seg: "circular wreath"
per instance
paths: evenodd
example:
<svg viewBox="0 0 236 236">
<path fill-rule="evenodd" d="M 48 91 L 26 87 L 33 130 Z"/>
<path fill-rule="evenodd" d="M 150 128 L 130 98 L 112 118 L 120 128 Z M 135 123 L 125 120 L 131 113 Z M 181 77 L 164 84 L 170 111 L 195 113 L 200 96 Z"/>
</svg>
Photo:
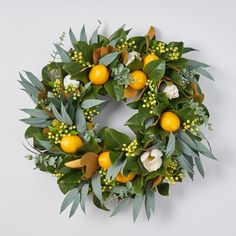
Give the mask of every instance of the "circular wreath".
<svg viewBox="0 0 236 236">
<path fill-rule="evenodd" d="M 88 195 L 92 195 L 93 201 L 96 206 L 104 210 L 109 210 L 107 206 L 114 198 L 119 202 L 112 213 L 113 216 L 126 207 L 133 198 L 133 216 L 135 221 L 144 201 L 148 219 L 155 208 L 155 192 L 166 196 L 169 192 L 169 185 L 182 181 L 187 173 L 192 180 L 195 167 L 203 177 L 204 171 L 201 159 L 201 155 L 215 160 L 210 148 L 202 143 L 206 139 L 200 129 L 204 125 L 211 126 L 208 122 L 209 112 L 203 104 L 204 96 L 199 85 L 200 75 L 213 80 L 212 76 L 205 69 L 209 66 L 200 62 L 184 58 L 181 56 L 196 49 L 185 47 L 183 42 L 171 42 L 167 44 L 156 38 L 154 29 L 152 26 L 146 35 L 126 38 L 130 31 L 121 27 L 109 37 L 99 34 L 97 28 L 88 41 L 84 25 L 78 41 L 71 29 L 69 34 L 73 47 L 68 51 L 62 49 L 65 33 L 60 37 L 60 42 L 55 44 L 56 51 L 52 54 L 53 60 L 42 69 L 42 80 L 26 70 L 24 76 L 20 73 L 20 84 L 37 106 L 33 109 L 21 109 L 31 117 L 21 120 L 30 126 L 25 133 L 26 140 L 31 139 L 28 149 L 33 153 L 26 158 L 35 160 L 36 167 L 40 170 L 52 173 L 57 179 L 57 183 L 61 191 L 66 195 L 61 207 L 61 212 L 71 204 L 70 217 L 74 214 L 79 205 L 85 212 L 85 202 Z M 101 127 L 93 121 L 94 116 L 99 115 L 107 103 L 107 98 L 125 102 L 127 106 L 138 112 L 127 120 L 126 125 L 134 132 L 135 137 L 132 141 L 127 135 L 109 127 Z"/>
</svg>

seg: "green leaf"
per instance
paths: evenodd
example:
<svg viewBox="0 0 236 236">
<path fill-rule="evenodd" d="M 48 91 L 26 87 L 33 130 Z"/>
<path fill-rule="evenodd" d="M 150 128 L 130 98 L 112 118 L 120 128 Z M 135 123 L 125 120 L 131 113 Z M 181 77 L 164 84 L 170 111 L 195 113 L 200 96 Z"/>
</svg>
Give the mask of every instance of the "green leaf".
<svg viewBox="0 0 236 236">
<path fill-rule="evenodd" d="M 71 42 L 73 46 L 76 44 L 77 40 L 71 28 L 69 30 L 69 34 Z"/>
<path fill-rule="evenodd" d="M 173 133 L 172 132 L 169 134 L 169 138 L 166 150 L 166 156 L 170 156 L 174 153 L 175 149 L 175 137 Z"/>
<path fill-rule="evenodd" d="M 194 140 L 195 143 L 199 152 L 205 156 L 211 159 L 217 160 L 215 156 L 213 155 L 211 151 L 209 151 L 209 150 L 205 145 L 200 142 L 196 140 Z"/>
<path fill-rule="evenodd" d="M 196 158 L 195 156 L 194 160 L 198 170 L 202 177 L 204 178 L 205 175 L 204 170 L 200 157 Z"/>
<path fill-rule="evenodd" d="M 104 203 L 99 200 L 94 194 L 93 197 L 93 202 L 96 207 L 105 211 L 110 211 L 104 204 Z"/>
<path fill-rule="evenodd" d="M 135 222 L 139 214 L 143 201 L 143 195 L 137 194 L 139 195 L 136 195 L 134 199 L 133 212 L 133 221 Z"/>
<path fill-rule="evenodd" d="M 50 150 L 52 148 L 53 144 L 49 141 L 43 140 L 38 140 L 37 138 L 37 140 L 41 146 L 45 148 L 46 150 Z"/>
<path fill-rule="evenodd" d="M 114 98 L 118 101 L 122 99 L 123 98 L 124 88 L 123 86 L 118 84 L 117 82 L 113 80 L 109 80 L 104 86 L 105 89 L 109 96 Z"/>
<path fill-rule="evenodd" d="M 75 188 L 73 189 L 67 193 L 66 197 L 65 198 L 62 203 L 61 207 L 60 212 L 61 213 L 72 203 L 76 194 L 78 194 L 78 190 L 79 189 Z"/>
<path fill-rule="evenodd" d="M 87 62 L 91 63 L 92 65 L 93 57 L 93 50 L 92 46 L 88 45 L 87 43 L 82 41 L 78 41 L 75 46 L 76 46 L 76 49 L 80 52 L 82 52 L 83 59 Z"/>
<path fill-rule="evenodd" d="M 63 119 L 60 113 L 59 113 L 57 109 L 53 103 L 50 103 L 49 106 L 51 108 L 54 115 L 56 119 L 62 122 L 63 122 Z"/>
<path fill-rule="evenodd" d="M 209 67 L 210 67 L 210 66 L 204 63 L 193 60 L 188 59 L 188 64 L 187 65 L 190 70 L 194 70 L 200 67 L 206 67 L 204 68 Z"/>
<path fill-rule="evenodd" d="M 131 71 L 138 70 L 142 70 L 143 68 L 143 64 L 136 56 L 135 58 L 132 62 L 128 64 L 127 68 L 131 69 L 129 70 Z"/>
<path fill-rule="evenodd" d="M 61 58 L 61 61 L 65 63 L 67 63 L 71 62 L 71 60 L 67 52 L 60 46 L 58 44 L 54 44 L 55 48 L 56 46 L 57 51 L 59 54 Z"/>
<path fill-rule="evenodd" d="M 183 52 L 183 54 L 194 51 L 198 51 L 200 50 L 189 47 L 184 47 L 183 50 L 182 54 Z"/>
<path fill-rule="evenodd" d="M 155 192 L 151 190 L 150 190 L 146 192 L 145 199 L 145 209 L 148 220 L 149 220 L 151 215 L 151 211 L 154 212 L 155 210 Z"/>
<path fill-rule="evenodd" d="M 129 203 L 129 198 L 123 198 L 125 199 L 121 199 L 118 204 L 117 206 L 112 213 L 111 216 L 114 216 L 124 209 L 127 208 L 127 207 Z"/>
<path fill-rule="evenodd" d="M 47 119 L 49 118 L 48 114 L 44 111 L 40 109 L 22 109 L 20 110 L 34 117 L 39 118 L 43 118 Z"/>
<path fill-rule="evenodd" d="M 158 60 L 156 60 L 152 61 L 145 66 L 144 69 L 145 74 L 153 81 L 156 83 L 161 80 L 165 73 L 165 61 L 160 59 Z"/>
<path fill-rule="evenodd" d="M 168 196 L 169 194 L 169 184 L 167 183 L 162 183 L 158 185 L 157 188 L 157 189 L 160 194 L 164 196 Z"/>
<path fill-rule="evenodd" d="M 75 116 L 75 120 L 76 128 L 80 135 L 81 134 L 83 136 L 86 130 L 86 122 L 85 117 L 83 111 L 80 107 L 77 107 L 76 113 Z"/>
<path fill-rule="evenodd" d="M 80 203 L 80 193 L 78 193 L 74 196 L 74 200 L 70 211 L 69 218 L 71 218 L 73 216 L 77 209 Z"/>
<path fill-rule="evenodd" d="M 80 33 L 80 41 L 86 42 L 87 44 L 87 38 L 85 30 L 85 26 L 83 24 L 83 26 Z"/>
<path fill-rule="evenodd" d="M 26 74 L 28 78 L 35 87 L 40 90 L 44 90 L 44 86 L 43 85 L 37 77 L 33 74 L 31 72 L 25 71 Z"/>
<path fill-rule="evenodd" d="M 213 77 L 208 71 L 204 69 L 199 67 L 200 68 L 196 68 L 195 71 L 196 71 L 205 77 L 209 79 L 214 81 L 214 78 Z"/>
<path fill-rule="evenodd" d="M 62 104 L 64 103 L 61 103 L 61 110 L 63 123 L 70 125 L 74 124 L 73 123 L 65 108 L 66 107 Z"/>
<path fill-rule="evenodd" d="M 29 127 L 28 127 L 25 133 L 25 138 L 28 139 L 33 137 L 38 134 L 40 134 L 41 131 L 42 130 L 37 127 L 31 126 Z"/>
<path fill-rule="evenodd" d="M 125 134 L 110 128 L 106 128 L 105 130 L 104 137 L 104 143 L 106 147 L 107 148 L 111 150 L 121 150 L 123 144 L 127 144 L 131 142 L 130 141 L 129 137 Z"/>
<path fill-rule="evenodd" d="M 106 55 L 99 59 L 99 64 L 102 64 L 106 66 L 110 65 L 118 56 L 120 53 L 121 52 L 113 52 L 111 53 L 110 53 Z"/>
<path fill-rule="evenodd" d="M 144 179 L 142 175 L 138 175 L 138 177 L 137 175 L 133 181 L 132 180 L 133 189 L 136 194 L 142 194 L 143 192 Z"/>
<path fill-rule="evenodd" d="M 93 191 L 97 198 L 101 201 L 103 201 L 103 198 L 101 188 L 101 178 L 100 174 L 96 173 L 92 176 L 91 182 Z"/>
<path fill-rule="evenodd" d="M 84 212 L 85 213 L 86 213 L 85 208 L 85 204 L 87 197 L 89 189 L 89 184 L 87 183 L 85 184 L 84 184 L 81 190 L 81 198 L 80 203 L 81 207 Z"/>
<path fill-rule="evenodd" d="M 81 107 L 84 109 L 88 109 L 103 103 L 107 101 L 96 99 L 88 99 L 86 100 L 85 100 L 81 103 Z"/>
<path fill-rule="evenodd" d="M 189 162 L 185 156 L 181 154 L 181 156 L 180 154 L 177 158 L 178 162 L 182 168 L 186 170 L 188 173 L 192 173 L 193 174 L 194 172 L 192 167 Z"/>
</svg>

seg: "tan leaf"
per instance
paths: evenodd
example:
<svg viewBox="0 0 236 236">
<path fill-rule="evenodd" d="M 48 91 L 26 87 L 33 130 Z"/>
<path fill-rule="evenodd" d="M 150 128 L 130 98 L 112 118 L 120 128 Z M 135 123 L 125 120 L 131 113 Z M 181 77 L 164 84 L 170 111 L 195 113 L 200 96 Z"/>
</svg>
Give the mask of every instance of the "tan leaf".
<svg viewBox="0 0 236 236">
<path fill-rule="evenodd" d="M 41 100 L 43 100 L 47 98 L 47 91 L 40 91 L 38 95 L 38 99 Z"/>
<path fill-rule="evenodd" d="M 128 59 L 128 50 L 127 49 L 123 49 L 121 53 L 122 57 L 122 63 L 125 64 L 127 63 Z"/>
<path fill-rule="evenodd" d="M 151 41 L 152 39 L 155 35 L 155 28 L 152 26 L 151 26 L 147 34 L 147 36 L 148 36 Z"/>
<path fill-rule="evenodd" d="M 93 53 L 93 63 L 96 65 L 98 63 L 99 59 L 107 54 L 112 52 L 117 51 L 116 48 L 115 48 L 110 45 L 108 45 L 108 46 L 95 49 Z"/>
<path fill-rule="evenodd" d="M 153 178 L 152 184 L 152 188 L 154 188 L 159 185 L 162 181 L 163 177 L 161 176 L 156 177 L 154 180 Z"/>
</svg>

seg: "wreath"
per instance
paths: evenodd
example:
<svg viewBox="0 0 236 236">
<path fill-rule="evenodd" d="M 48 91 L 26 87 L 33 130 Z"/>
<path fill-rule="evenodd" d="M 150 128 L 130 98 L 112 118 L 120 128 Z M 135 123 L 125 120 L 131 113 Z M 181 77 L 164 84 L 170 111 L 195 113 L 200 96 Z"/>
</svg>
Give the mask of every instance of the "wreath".
<svg viewBox="0 0 236 236">
<path fill-rule="evenodd" d="M 199 84 L 200 75 L 213 81 L 212 76 L 206 69 L 209 65 L 197 61 L 184 58 L 183 54 L 197 50 L 184 46 L 183 42 L 171 42 L 167 44 L 156 38 L 154 26 L 150 28 L 146 36 L 127 37 L 130 31 L 122 27 L 117 30 L 109 37 L 98 33 L 98 27 L 88 41 L 84 25 L 78 40 L 70 28 L 69 35 L 73 47 L 68 51 L 62 48 L 66 33 L 61 34 L 59 42 L 54 45 L 56 49 L 52 55 L 52 60 L 42 69 L 41 80 L 29 71 L 20 74 L 20 83 L 25 91 L 36 105 L 35 109 L 21 109 L 31 116 L 21 120 L 29 125 L 25 133 L 25 137 L 29 145 L 25 146 L 32 153 L 26 157 L 35 161 L 36 168 L 42 171 L 50 173 L 57 178 L 57 183 L 62 193 L 66 195 L 61 207 L 61 212 L 71 205 L 70 217 L 74 214 L 79 205 L 85 213 L 85 203 L 88 196 L 92 196 L 95 206 L 104 210 L 109 210 L 108 205 L 114 200 L 118 203 L 111 215 L 116 215 L 129 204 L 132 198 L 133 204 L 133 217 L 135 221 L 144 202 L 146 214 L 149 219 L 155 208 L 155 193 L 168 196 L 170 184 L 181 183 L 187 174 L 192 179 L 196 168 L 204 178 L 204 171 L 201 159 L 204 156 L 211 159 L 215 159 L 208 142 L 200 130 L 202 126 L 211 127 L 209 121 L 209 112 L 203 103 L 204 95 Z M 124 102 L 130 109 L 136 110 L 135 114 L 127 120 L 126 125 L 135 133 L 135 138 L 131 140 L 129 136 L 112 128 L 101 126 L 92 119 L 99 115 L 111 99 Z"/>
</svg>

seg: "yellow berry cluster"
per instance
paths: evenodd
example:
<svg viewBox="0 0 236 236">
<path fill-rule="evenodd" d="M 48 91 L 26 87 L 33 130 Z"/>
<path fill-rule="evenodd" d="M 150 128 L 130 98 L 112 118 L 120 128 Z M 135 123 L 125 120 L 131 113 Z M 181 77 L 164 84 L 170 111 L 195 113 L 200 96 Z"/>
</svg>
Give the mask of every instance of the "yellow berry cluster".
<svg viewBox="0 0 236 236">
<path fill-rule="evenodd" d="M 62 137 L 68 135 L 73 135 L 77 134 L 76 126 L 75 125 L 71 126 L 68 125 L 60 122 L 57 120 L 53 120 L 52 122 L 52 126 L 49 126 L 48 138 L 51 140 L 53 140 L 55 144 L 59 144 Z"/>
<path fill-rule="evenodd" d="M 72 85 L 67 85 L 69 86 L 65 87 L 65 94 L 69 94 L 72 93 L 73 95 L 73 100 L 78 100 L 76 99 L 80 97 L 80 93 L 79 89 Z"/>
<path fill-rule="evenodd" d="M 199 118 L 195 118 L 195 119 L 191 121 L 189 120 L 188 120 L 185 122 L 183 122 L 183 132 L 185 132 L 187 130 L 194 134 L 195 136 L 199 131 L 199 123 L 198 125 Z"/>
<path fill-rule="evenodd" d="M 98 115 L 100 112 L 97 110 L 93 108 L 94 109 L 89 108 L 89 109 L 84 110 L 84 113 L 85 119 L 90 121 L 93 120 L 94 116 L 94 115 Z"/>
<path fill-rule="evenodd" d="M 155 107 L 157 102 L 155 90 L 150 91 L 152 90 L 149 91 L 145 93 L 144 94 L 142 97 L 142 99 L 141 99 L 143 103 L 142 106 L 144 108 L 149 108 L 150 110 L 150 114 L 154 113 L 153 112 L 154 107 Z"/>
<path fill-rule="evenodd" d="M 61 80 L 57 79 L 56 79 L 53 84 L 53 95 L 56 97 L 60 97 L 60 94 L 63 88 L 62 89 L 62 85 Z"/>
<path fill-rule="evenodd" d="M 123 144 L 122 152 L 123 151 L 124 151 L 126 156 L 129 157 L 127 156 L 131 157 L 135 157 L 136 155 L 136 153 L 135 153 L 137 149 L 138 145 L 138 143 L 137 139 L 134 139 L 128 146 L 125 144 Z"/>
<path fill-rule="evenodd" d="M 181 182 L 184 177 L 185 177 L 181 167 L 180 167 L 176 161 L 172 161 L 168 164 L 167 169 L 167 177 L 166 175 L 165 180 L 171 184 L 175 184 L 177 182 Z"/>
<path fill-rule="evenodd" d="M 159 54 L 157 55 L 164 54 L 168 49 L 166 46 L 166 44 L 160 41 L 159 41 L 155 43 L 157 44 L 155 46 L 154 44 L 151 48 L 151 49 L 148 50 L 151 52 Z"/>
<path fill-rule="evenodd" d="M 172 61 L 176 60 L 180 58 L 180 53 L 178 47 L 170 47 L 169 49 L 167 48 L 168 49 L 167 58 L 167 59 Z"/>
<path fill-rule="evenodd" d="M 137 48 L 136 44 L 134 40 L 129 42 L 125 41 L 124 39 L 120 39 L 120 43 L 122 44 L 117 44 L 116 47 L 121 50 L 121 49 L 125 48 L 129 48 L 136 49 Z"/>
<path fill-rule="evenodd" d="M 61 173 L 54 173 L 53 176 L 57 178 L 59 178 L 63 176 L 63 174 Z"/>
<path fill-rule="evenodd" d="M 112 190 L 112 188 L 116 185 L 116 181 L 114 180 L 108 179 L 106 178 L 107 170 L 101 169 L 100 168 L 99 172 L 101 176 L 101 180 L 102 192 L 104 192 L 108 190 Z"/>
<path fill-rule="evenodd" d="M 72 61 L 77 62 L 80 64 L 84 67 L 89 67 L 89 68 L 93 66 L 95 66 L 89 62 L 86 62 L 83 58 L 83 53 L 78 51 L 70 50 L 69 53 L 69 55 Z"/>
</svg>

